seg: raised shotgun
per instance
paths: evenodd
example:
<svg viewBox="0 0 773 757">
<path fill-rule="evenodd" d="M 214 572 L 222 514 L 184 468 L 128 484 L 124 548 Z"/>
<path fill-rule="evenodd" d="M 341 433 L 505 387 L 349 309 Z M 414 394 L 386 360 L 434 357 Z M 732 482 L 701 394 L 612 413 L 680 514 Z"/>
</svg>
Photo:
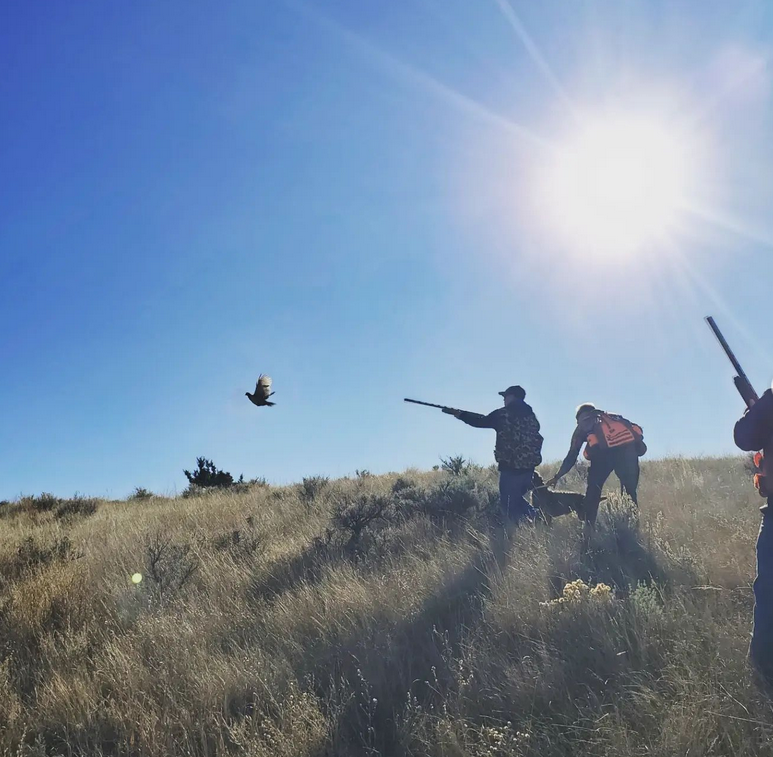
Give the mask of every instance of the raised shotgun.
<svg viewBox="0 0 773 757">
<path fill-rule="evenodd" d="M 739 393 L 748 407 L 751 407 L 759 398 L 753 387 L 723 335 L 716 324 L 713 317 L 707 316 L 706 321 L 719 342 L 735 370 L 737 374 L 734 378 L 734 383 Z"/>
</svg>

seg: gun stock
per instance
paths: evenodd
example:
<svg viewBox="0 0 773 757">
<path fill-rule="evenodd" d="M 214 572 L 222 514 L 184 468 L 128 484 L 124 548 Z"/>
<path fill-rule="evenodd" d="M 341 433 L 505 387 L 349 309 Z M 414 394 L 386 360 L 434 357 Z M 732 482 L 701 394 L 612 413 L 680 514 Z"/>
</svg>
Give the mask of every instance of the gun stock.
<svg viewBox="0 0 773 757">
<path fill-rule="evenodd" d="M 729 345 L 716 324 L 713 317 L 709 316 L 705 319 L 737 373 L 733 380 L 736 387 L 747 407 L 751 407 L 759 398 L 757 394 Z"/>
</svg>

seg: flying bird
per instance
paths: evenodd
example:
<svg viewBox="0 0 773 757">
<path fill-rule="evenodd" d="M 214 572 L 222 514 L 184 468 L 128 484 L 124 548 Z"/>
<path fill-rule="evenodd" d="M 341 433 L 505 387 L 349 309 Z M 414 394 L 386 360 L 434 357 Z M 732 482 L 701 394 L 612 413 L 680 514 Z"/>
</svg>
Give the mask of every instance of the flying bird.
<svg viewBox="0 0 773 757">
<path fill-rule="evenodd" d="M 254 405 L 259 406 L 273 406 L 275 403 L 267 399 L 275 393 L 271 391 L 272 382 L 271 377 L 261 374 L 257 381 L 254 393 L 245 392 L 245 394 Z"/>
</svg>

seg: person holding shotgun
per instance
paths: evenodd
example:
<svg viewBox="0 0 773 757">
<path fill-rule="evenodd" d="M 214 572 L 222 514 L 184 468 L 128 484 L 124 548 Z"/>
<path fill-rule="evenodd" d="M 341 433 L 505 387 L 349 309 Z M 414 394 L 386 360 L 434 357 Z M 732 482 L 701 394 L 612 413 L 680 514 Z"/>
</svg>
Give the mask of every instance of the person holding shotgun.
<svg viewBox="0 0 773 757">
<path fill-rule="evenodd" d="M 531 489 L 534 470 L 542 461 L 541 453 L 543 438 L 540 433 L 540 425 L 532 409 L 525 401 L 525 390 L 519 386 L 511 386 L 499 393 L 503 398 L 504 406 L 486 415 L 446 407 L 442 407 L 443 412 L 454 416 L 472 427 L 494 429 L 496 434 L 494 454 L 500 473 L 499 486 L 501 508 L 506 519 L 515 524 L 536 519 L 536 511 L 525 498 L 525 494 Z"/>
<path fill-rule="evenodd" d="M 737 446 L 744 451 L 763 451 L 755 454 L 755 484 L 761 496 L 766 498 L 765 504 L 761 507 L 762 521 L 756 545 L 757 573 L 753 587 L 755 600 L 752 638 L 749 651 L 750 659 L 762 682 L 773 692 L 773 514 L 770 509 L 773 488 L 766 463 L 773 459 L 773 392 L 768 388 L 758 400 L 752 402 L 734 428 L 734 439 Z"/>
<path fill-rule="evenodd" d="M 707 321 L 737 372 L 733 380 L 747 407 L 745 413 L 736 423 L 734 429 L 734 442 L 743 451 L 755 452 L 754 463 L 756 470 L 754 482 L 759 494 L 767 500 L 760 509 L 762 513 L 762 521 L 756 545 L 757 573 L 753 587 L 755 601 L 752 637 L 749 650 L 749 658 L 761 684 L 769 692 L 773 692 L 773 512 L 770 508 L 773 491 L 773 472 L 770 461 L 773 461 L 773 392 L 769 388 L 759 398 L 732 351 L 712 318 L 708 316 Z"/>
</svg>

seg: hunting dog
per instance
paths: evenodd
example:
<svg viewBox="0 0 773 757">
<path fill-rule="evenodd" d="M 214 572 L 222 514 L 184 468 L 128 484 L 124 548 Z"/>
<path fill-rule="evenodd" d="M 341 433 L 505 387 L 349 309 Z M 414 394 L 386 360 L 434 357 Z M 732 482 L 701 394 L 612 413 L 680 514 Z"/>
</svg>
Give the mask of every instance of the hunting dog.
<svg viewBox="0 0 773 757">
<path fill-rule="evenodd" d="M 552 491 L 545 487 L 544 482 L 539 473 L 535 471 L 532 480 L 532 506 L 539 511 L 545 522 L 549 525 L 554 517 L 558 517 L 574 511 L 581 520 L 585 519 L 584 495 L 576 492 Z"/>
</svg>

